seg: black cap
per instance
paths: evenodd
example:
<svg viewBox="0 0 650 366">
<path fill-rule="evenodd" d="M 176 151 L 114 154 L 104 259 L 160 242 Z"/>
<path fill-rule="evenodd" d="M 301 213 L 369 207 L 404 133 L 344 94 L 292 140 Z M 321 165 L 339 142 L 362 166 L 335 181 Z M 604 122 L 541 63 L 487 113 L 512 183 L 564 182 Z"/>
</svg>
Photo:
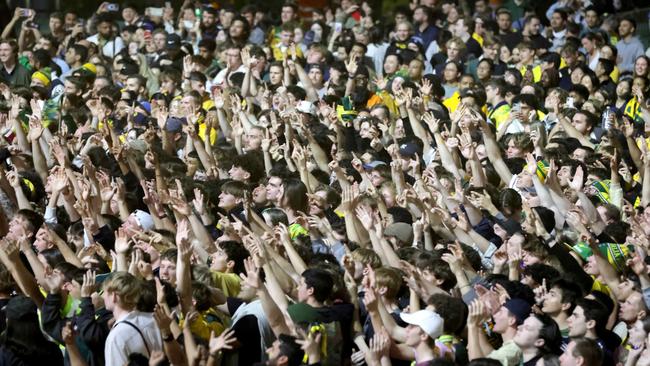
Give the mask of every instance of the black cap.
<svg viewBox="0 0 650 366">
<path fill-rule="evenodd" d="M 37 318 L 37 308 L 34 302 L 30 298 L 23 296 L 18 296 L 11 298 L 5 308 L 6 318 L 10 320 L 25 320 L 31 318 Z"/>
<path fill-rule="evenodd" d="M 166 47 L 168 48 L 172 48 L 177 49 L 181 47 L 181 37 L 176 34 L 172 33 L 167 35 L 166 43 Z"/>
</svg>

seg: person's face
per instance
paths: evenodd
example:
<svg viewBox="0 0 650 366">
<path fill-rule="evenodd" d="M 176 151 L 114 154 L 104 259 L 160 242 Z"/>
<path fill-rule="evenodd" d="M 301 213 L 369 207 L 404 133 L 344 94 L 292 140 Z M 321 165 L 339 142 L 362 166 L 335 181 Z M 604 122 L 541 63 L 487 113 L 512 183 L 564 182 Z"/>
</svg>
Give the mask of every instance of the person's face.
<svg viewBox="0 0 650 366">
<path fill-rule="evenodd" d="M 222 27 L 226 29 L 229 28 L 231 24 L 235 14 L 231 11 L 227 10 L 222 10 L 219 14 L 219 19 Z"/>
<path fill-rule="evenodd" d="M 540 32 L 541 27 L 541 23 L 539 19 L 537 18 L 532 18 L 528 24 L 527 25 L 529 30 L 529 34 L 532 35 L 538 35 Z"/>
<path fill-rule="evenodd" d="M 166 35 L 162 33 L 158 33 L 153 36 L 153 42 L 155 47 L 157 51 L 159 51 L 165 48 L 166 40 Z"/>
<path fill-rule="evenodd" d="M 59 18 L 51 17 L 50 16 L 49 23 L 49 27 L 52 32 L 58 32 L 62 30 L 63 28 L 63 23 Z"/>
<path fill-rule="evenodd" d="M 576 113 L 573 118 L 572 120 L 572 124 L 581 134 L 586 135 L 590 132 L 590 128 L 587 122 L 587 118 L 584 114 L 580 113 Z"/>
<path fill-rule="evenodd" d="M 532 49 L 524 48 L 520 48 L 519 51 L 519 61 L 527 64 L 531 62 L 534 58 L 535 53 Z"/>
<path fill-rule="evenodd" d="M 313 290 L 310 288 L 308 288 L 308 286 L 305 281 L 303 277 L 301 277 L 300 280 L 298 287 L 298 301 L 300 302 L 304 302 L 308 300 L 308 299 L 311 295 Z"/>
<path fill-rule="evenodd" d="M 480 80 L 486 80 L 490 78 L 491 77 L 491 73 L 489 64 L 486 62 L 480 62 L 477 67 L 477 75 Z"/>
<path fill-rule="evenodd" d="M 624 302 L 627 298 L 635 292 L 635 287 L 633 281 L 626 279 L 622 279 L 619 283 L 617 287 L 617 299 L 620 303 Z M 601 214 L 601 218 L 604 218 L 602 213 L 599 210 L 599 214 Z M 601 209 L 602 205 L 597 208 Z M 603 221 L 607 223 L 607 220 L 603 220 Z"/>
<path fill-rule="evenodd" d="M 510 14 L 502 13 L 497 16 L 497 23 L 500 31 L 508 32 L 511 30 L 512 20 L 511 22 L 511 18 Z"/>
<path fill-rule="evenodd" d="M 308 76 L 312 83 L 317 87 L 322 85 L 323 83 L 323 76 L 322 72 L 319 68 L 315 67 L 312 67 L 309 71 Z"/>
<path fill-rule="evenodd" d="M 584 37 L 583 37 L 581 41 L 583 47 L 587 53 L 591 53 L 594 49 L 594 42 L 589 39 L 590 38 Z"/>
<path fill-rule="evenodd" d="M 508 143 L 507 147 L 506 154 L 508 158 L 520 158 L 524 156 L 524 151 L 514 143 L 515 142 L 511 139 Z"/>
<path fill-rule="evenodd" d="M 421 78 L 423 70 L 423 63 L 418 60 L 413 60 L 409 63 L 408 74 L 409 72 L 409 77 L 413 80 L 418 80 Z"/>
<path fill-rule="evenodd" d="M 531 315 L 519 326 L 513 340 L 521 349 L 528 349 L 536 345 L 539 338 L 539 333 L 543 326 L 542 322 L 535 317 L 536 316 Z"/>
<path fill-rule="evenodd" d="M 424 21 L 426 17 L 424 11 L 421 9 L 423 8 L 418 8 L 414 11 L 413 16 L 413 20 L 416 24 L 420 24 Z"/>
<path fill-rule="evenodd" d="M 246 150 L 249 151 L 257 150 L 261 147 L 261 143 L 264 136 L 262 131 L 256 128 L 248 130 L 250 131 L 245 135 L 244 141 Z"/>
<path fill-rule="evenodd" d="M 616 89 L 616 93 L 618 97 L 625 98 L 629 96 L 631 90 L 630 85 L 629 83 L 625 82 L 620 82 L 619 84 L 618 82 Z"/>
<path fill-rule="evenodd" d="M 460 45 L 459 45 L 454 42 L 452 42 L 447 48 L 447 53 L 448 59 L 452 60 L 456 60 L 459 59 L 461 50 Z"/>
<path fill-rule="evenodd" d="M 576 342 L 572 341 L 567 345 L 567 347 L 563 354 L 561 355 L 559 359 L 560 363 L 561 366 L 578 366 L 582 360 L 575 357 L 573 354 L 575 347 L 575 343 Z"/>
<path fill-rule="evenodd" d="M 243 21 L 238 19 L 238 20 L 233 21 L 230 27 L 229 32 L 230 36 L 233 38 L 238 38 L 243 36 L 244 32 L 244 25 Z"/>
<path fill-rule="evenodd" d="M 113 311 L 115 308 L 115 302 L 114 300 L 116 295 L 112 292 L 107 291 L 103 291 L 102 293 L 102 297 L 106 310 Z"/>
<path fill-rule="evenodd" d="M 229 171 L 229 175 L 231 179 L 244 182 L 247 181 L 250 176 L 250 174 L 240 166 L 233 165 Z"/>
<path fill-rule="evenodd" d="M 555 12 L 554 14 L 553 12 L 550 22 L 550 24 L 553 29 L 553 30 L 558 31 L 564 29 L 565 25 L 565 21 L 559 13 Z"/>
<path fill-rule="evenodd" d="M 410 34 L 410 29 L 407 23 L 401 23 L 396 26 L 396 30 L 395 35 L 397 41 L 405 41 L 409 38 Z"/>
<path fill-rule="evenodd" d="M 204 12 L 203 15 L 202 20 L 202 24 L 205 28 L 209 28 L 213 27 L 216 23 L 216 18 L 214 14 L 208 12 Z"/>
<path fill-rule="evenodd" d="M 283 30 L 280 34 L 280 40 L 283 45 L 288 46 L 293 40 L 294 35 L 293 31 L 285 30 Z"/>
<path fill-rule="evenodd" d="M 135 78 L 128 78 L 126 82 L 126 90 L 132 91 L 136 93 L 139 93 L 140 86 L 138 80 Z"/>
<path fill-rule="evenodd" d="M 309 210 L 309 214 L 319 216 L 323 213 L 326 206 L 325 191 L 320 191 L 313 194 L 308 195 Z"/>
<path fill-rule="evenodd" d="M 111 24 L 108 22 L 102 22 L 97 25 L 97 30 L 100 36 L 105 37 L 109 37 L 111 33 L 112 29 Z"/>
<path fill-rule="evenodd" d="M 295 13 L 292 7 L 288 6 L 286 6 L 281 8 L 281 19 L 282 23 L 285 23 L 293 20 L 295 16 Z"/>
<path fill-rule="evenodd" d="M 457 66 L 453 63 L 448 63 L 445 67 L 443 73 L 444 77 L 444 81 L 447 83 L 452 82 L 456 82 L 459 74 Z"/>
<path fill-rule="evenodd" d="M 66 52 L 64 57 L 65 61 L 68 65 L 73 65 L 76 61 L 76 53 L 74 49 L 75 48 L 69 48 Z"/>
<path fill-rule="evenodd" d="M 586 158 L 588 153 L 587 150 L 582 149 L 578 148 L 572 154 L 571 158 L 575 160 L 577 160 L 581 162 L 584 162 Z"/>
<path fill-rule="evenodd" d="M 634 29 L 632 23 L 627 20 L 622 20 L 619 24 L 618 30 L 619 32 L 619 36 L 622 38 L 626 37 L 632 33 Z"/>
<path fill-rule="evenodd" d="M 505 333 L 507 329 L 511 326 L 511 321 L 512 317 L 509 310 L 505 306 L 501 306 L 498 310 L 493 316 L 494 323 L 494 327 L 493 329 L 495 333 L 501 334 Z"/>
<path fill-rule="evenodd" d="M 241 57 L 239 49 L 235 48 L 231 48 L 226 51 L 226 59 L 232 70 L 234 70 L 240 67 L 242 63 Z"/>
<path fill-rule="evenodd" d="M 123 19 L 127 22 L 131 22 L 132 21 L 136 18 L 137 14 L 137 13 L 134 8 L 129 7 L 122 9 L 122 15 Z"/>
<path fill-rule="evenodd" d="M 269 79 L 271 84 L 273 85 L 277 85 L 282 83 L 283 73 L 283 69 L 279 66 L 272 66 L 269 70 Z"/>
<path fill-rule="evenodd" d="M 385 59 L 384 64 L 384 69 L 385 73 L 389 75 L 394 73 L 398 71 L 399 63 L 397 57 L 394 55 L 390 55 Z"/>
<path fill-rule="evenodd" d="M 213 271 L 222 272 L 226 272 L 228 267 L 228 257 L 225 251 L 221 247 L 217 246 L 217 250 L 211 255 L 212 262 L 211 260 L 210 269 Z"/>
<path fill-rule="evenodd" d="M 77 23 L 77 15 L 73 13 L 66 13 L 64 17 L 64 19 L 65 27 L 68 29 L 74 27 Z"/>
<path fill-rule="evenodd" d="M 227 211 L 230 210 L 236 206 L 239 202 L 239 201 L 233 194 L 225 192 L 221 192 L 219 196 L 219 200 L 218 207 L 219 207 Z"/>
<path fill-rule="evenodd" d="M 394 20 L 396 24 L 398 24 L 400 23 L 408 20 L 406 15 L 401 13 L 397 13 L 394 17 Z"/>
<path fill-rule="evenodd" d="M 0 43 L 0 62 L 6 63 L 12 56 L 12 51 L 11 46 L 7 43 Z"/>
<path fill-rule="evenodd" d="M 81 92 L 75 85 L 70 82 L 66 80 L 64 83 L 64 94 L 68 96 L 79 95 Z"/>
<path fill-rule="evenodd" d="M 270 177 L 266 186 L 267 198 L 269 201 L 276 202 L 281 198 L 283 192 L 282 185 L 282 180 L 278 177 L 274 176 Z"/>
<path fill-rule="evenodd" d="M 587 323 L 586 318 L 584 314 L 584 309 L 579 306 L 575 306 L 573 313 L 567 318 L 567 320 L 569 331 L 569 337 L 583 337 L 587 332 Z"/>
<path fill-rule="evenodd" d="M 629 324 L 634 322 L 638 319 L 642 306 L 643 296 L 638 292 L 634 291 L 633 293 L 629 295 L 625 301 L 620 305 L 619 316 L 620 319 Z"/>
<path fill-rule="evenodd" d="M 159 272 L 159 276 L 161 280 L 168 282 L 171 284 L 175 284 L 176 280 L 176 263 L 168 260 L 169 259 L 164 259 L 160 261 Z"/>
<path fill-rule="evenodd" d="M 558 314 L 562 311 L 562 297 L 561 290 L 556 287 L 552 287 L 547 293 L 544 297 L 542 311 L 547 314 L 554 316 Z"/>
<path fill-rule="evenodd" d="M 33 244 L 33 245 L 37 252 L 40 252 L 51 247 L 52 247 L 53 243 L 51 241 L 47 232 L 44 228 L 41 227 L 37 232 L 36 235 L 36 239 Z"/>
<path fill-rule="evenodd" d="M 598 20 L 599 20 L 597 12 L 593 10 L 588 10 L 585 15 L 585 21 L 586 25 L 590 28 L 595 28 L 598 24 Z"/>
<path fill-rule="evenodd" d="M 406 325 L 406 341 L 403 343 L 410 347 L 414 347 L 418 345 L 426 339 L 426 334 L 419 326 L 412 324 Z"/>
</svg>

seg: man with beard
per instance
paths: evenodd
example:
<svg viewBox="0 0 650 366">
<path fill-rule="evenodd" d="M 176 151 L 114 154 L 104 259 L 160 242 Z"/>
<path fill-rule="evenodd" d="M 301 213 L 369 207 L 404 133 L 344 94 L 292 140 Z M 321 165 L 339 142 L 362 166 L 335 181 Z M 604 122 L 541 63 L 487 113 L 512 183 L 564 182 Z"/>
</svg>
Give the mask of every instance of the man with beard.
<svg viewBox="0 0 650 366">
<path fill-rule="evenodd" d="M 122 38 L 113 34 L 113 23 L 108 14 L 103 13 L 97 16 L 97 20 L 96 27 L 97 33 L 87 38 L 87 41 L 98 45 L 101 54 L 107 57 L 115 57 L 125 46 Z"/>
</svg>

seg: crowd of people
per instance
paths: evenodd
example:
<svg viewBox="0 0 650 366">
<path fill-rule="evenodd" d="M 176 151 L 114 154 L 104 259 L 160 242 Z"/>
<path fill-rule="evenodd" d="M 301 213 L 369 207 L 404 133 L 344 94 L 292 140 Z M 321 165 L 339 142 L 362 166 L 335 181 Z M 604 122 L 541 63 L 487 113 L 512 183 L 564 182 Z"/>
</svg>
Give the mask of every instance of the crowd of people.
<svg viewBox="0 0 650 366">
<path fill-rule="evenodd" d="M 366 1 L 343 0 L 325 9 L 301 9 L 293 2 L 272 10 L 250 4 L 239 8 L 187 0 L 182 5 L 141 8 L 125 3 L 104 3 L 86 20 L 73 11 L 49 14 L 48 26 L 38 24 L 35 10 L 17 7 L 0 40 L 0 365 L 153 365 L 495 365 L 650 365 L 650 182 L 650 58 L 628 3 L 620 1 L 558 0 L 543 9 L 527 1 L 416 0 L 381 17 Z"/>
</svg>

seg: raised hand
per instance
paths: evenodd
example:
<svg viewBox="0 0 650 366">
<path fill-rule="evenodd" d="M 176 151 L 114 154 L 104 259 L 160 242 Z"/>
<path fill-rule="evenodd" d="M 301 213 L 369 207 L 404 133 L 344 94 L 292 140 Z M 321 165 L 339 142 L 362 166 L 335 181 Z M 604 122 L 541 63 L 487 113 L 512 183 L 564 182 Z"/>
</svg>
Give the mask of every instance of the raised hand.
<svg viewBox="0 0 650 366">
<path fill-rule="evenodd" d="M 83 280 L 81 288 L 81 297 L 91 297 L 91 296 L 95 291 L 96 287 L 95 280 L 96 275 L 95 271 L 91 270 L 88 270 L 83 276 Z"/>
<path fill-rule="evenodd" d="M 209 351 L 211 355 L 215 354 L 223 350 L 229 350 L 233 348 L 232 344 L 237 341 L 233 328 L 228 328 L 216 338 L 213 330 L 211 333 L 209 343 Z"/>
</svg>

